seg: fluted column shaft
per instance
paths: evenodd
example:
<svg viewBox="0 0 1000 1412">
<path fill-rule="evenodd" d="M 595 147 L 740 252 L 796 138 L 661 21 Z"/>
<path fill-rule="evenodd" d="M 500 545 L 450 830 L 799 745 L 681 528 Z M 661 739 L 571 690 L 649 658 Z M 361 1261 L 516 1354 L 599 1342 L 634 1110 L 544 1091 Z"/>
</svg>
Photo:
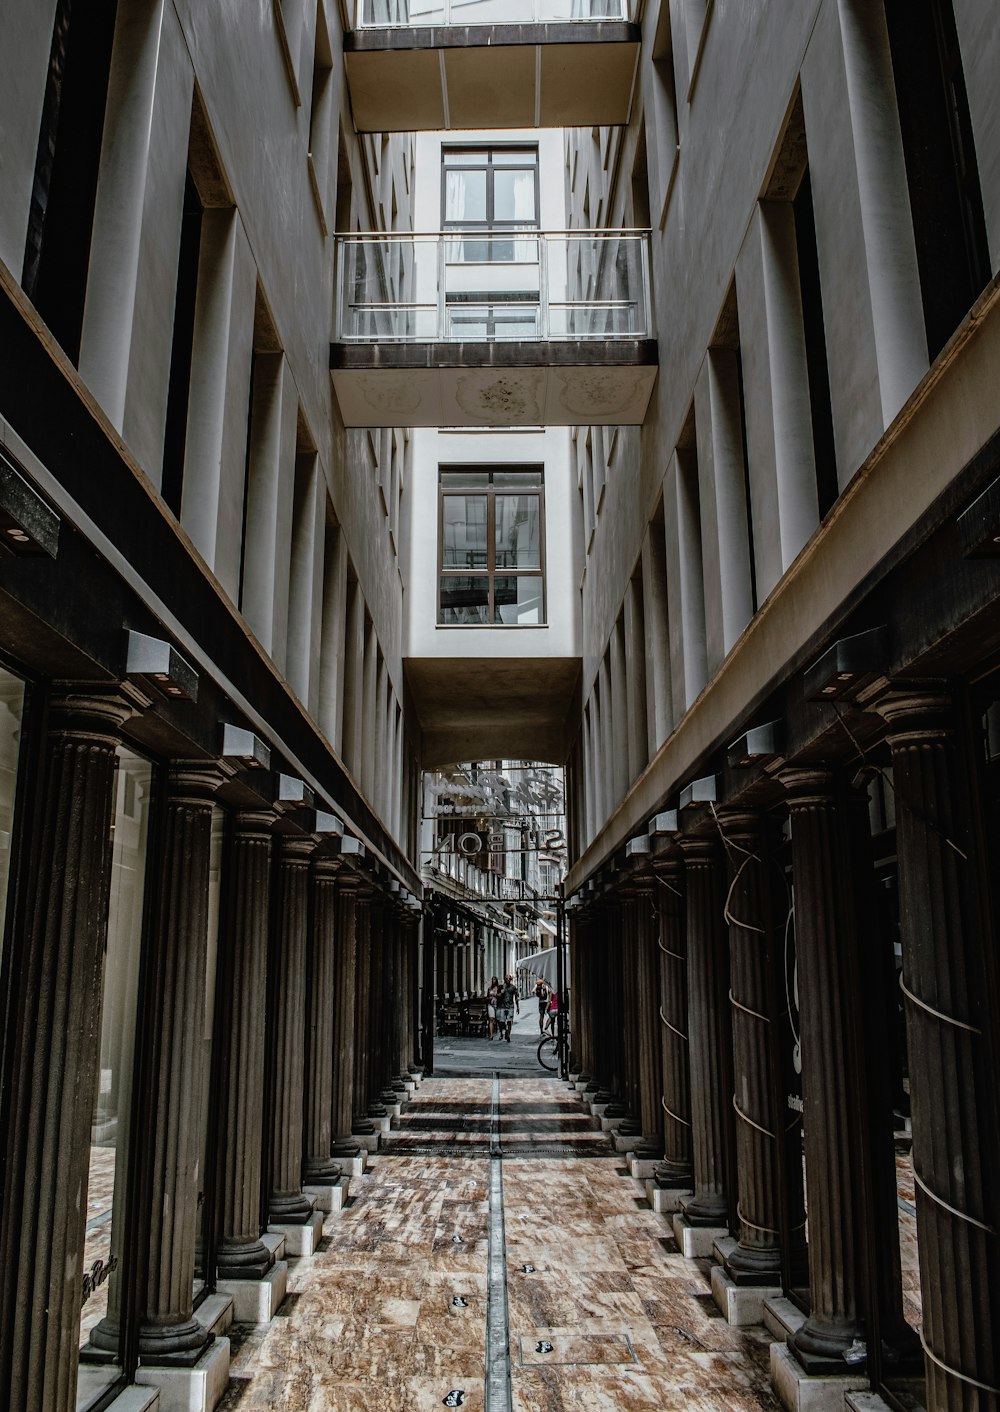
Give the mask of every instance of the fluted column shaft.
<svg viewBox="0 0 1000 1412">
<path fill-rule="evenodd" d="M 307 992 L 307 964 L 309 921 L 309 870 L 316 843 L 312 838 L 287 837 L 281 840 L 277 878 L 276 953 L 273 992 L 270 1001 L 273 1030 L 274 1097 L 271 1139 L 271 1188 L 269 1208 L 271 1220 L 278 1222 L 304 1222 L 312 1212 L 312 1203 L 302 1194 Z"/>
<path fill-rule="evenodd" d="M 653 909 L 655 883 L 651 879 L 640 886 L 636 904 L 636 971 L 638 1056 L 639 1060 L 639 1104 L 637 1112 L 641 1122 L 644 1144 L 659 1157 L 663 1150 L 663 1111 L 661 1106 L 659 1017 L 658 1012 L 658 973 L 655 916 Z"/>
<path fill-rule="evenodd" d="M 719 816 L 729 854 L 732 882 L 728 900 L 732 1029 L 738 1201 L 739 1243 L 726 1262 L 731 1275 L 739 1282 L 774 1284 L 780 1277 L 781 1254 L 779 1166 L 785 1116 L 776 1101 L 776 1023 L 771 976 L 775 962 L 776 926 L 784 924 L 784 917 L 777 917 L 772 888 L 771 827 L 765 817 L 752 813 L 726 813 Z"/>
<path fill-rule="evenodd" d="M 11 1140 L 4 1179 L 4 1221 L 0 1238 L 4 1270 L 18 1272 L 16 1295 L 4 1300 L 0 1328 L 0 1378 L 11 1412 L 75 1412 L 91 1125 L 97 1076 L 104 952 L 109 898 L 115 754 L 121 726 L 133 711 L 125 696 L 81 696 L 57 699 L 50 709 L 37 840 L 25 909 L 25 963 L 11 1076 Z M 24 1240 L 30 1241 L 31 1259 L 23 1260 Z"/>
<path fill-rule="evenodd" d="M 917 1214 L 928 1412 L 995 1412 L 1000 1406 L 1000 1204 L 997 1185 L 1000 1159 L 997 1110 L 996 1015 L 990 1012 L 985 956 L 996 939 L 984 929 L 985 880 L 980 869 L 964 762 L 958 749 L 950 699 L 942 689 L 889 692 L 874 707 L 888 723 L 895 784 L 903 984 L 907 1022 Z"/>
<path fill-rule="evenodd" d="M 658 1179 L 680 1188 L 687 1188 L 692 1182 L 691 1110 L 687 989 L 687 951 L 686 906 L 683 884 L 683 864 L 679 857 L 658 864 L 657 910 L 658 914 L 659 1006 L 661 1072 L 661 1104 L 664 1127 L 664 1160 L 657 1172 Z"/>
<path fill-rule="evenodd" d="M 370 889 L 365 889 L 359 896 L 356 927 L 357 947 L 355 1043 L 353 1070 L 353 1109 L 355 1117 L 364 1117 L 369 1100 L 368 1083 L 370 1000 L 371 990 L 371 954 L 372 942 Z"/>
<path fill-rule="evenodd" d="M 342 875 L 337 891 L 337 932 L 335 956 L 333 1093 L 333 1110 L 334 1156 L 349 1155 L 358 1149 L 351 1137 L 354 1108 L 354 1059 L 356 1043 L 357 926 L 358 881 L 354 875 L 348 872 Z"/>
<path fill-rule="evenodd" d="M 154 1085 L 156 1100 L 151 1117 L 151 1166 L 144 1192 L 140 1228 L 148 1233 L 149 1261 L 140 1342 L 141 1356 L 146 1363 L 164 1355 L 194 1354 L 208 1339 L 203 1326 L 193 1318 L 193 1288 L 198 1210 L 201 1116 L 200 1110 L 204 1088 L 204 1047 L 197 1039 L 205 1009 L 209 908 L 209 883 L 213 797 L 224 776 L 215 768 L 192 765 L 175 767 L 169 774 L 163 820 L 158 893 L 151 916 L 153 968 L 151 1013 L 156 1032 L 151 1045 L 158 1059 Z"/>
<path fill-rule="evenodd" d="M 724 898 L 717 845 L 711 840 L 692 838 L 681 843 L 685 859 L 690 1072 L 694 1195 L 683 1204 L 684 1214 L 695 1224 L 722 1226 L 728 1225 L 728 1199 L 727 1184 L 732 1105 L 731 1035 L 728 1011 L 729 968 L 728 939 L 723 916 Z"/>
<path fill-rule="evenodd" d="M 807 1371 L 843 1370 L 843 1351 L 863 1333 L 864 1302 L 862 1245 L 863 1173 L 858 1129 L 859 1097 L 848 1057 L 855 1053 L 849 974 L 852 952 L 858 941 L 849 822 L 834 776 L 825 771 L 802 769 L 782 772 L 791 814 L 796 946 L 803 1075 L 805 1165 L 809 1221 L 809 1275 L 811 1311 L 805 1324 L 788 1342 Z"/>
<path fill-rule="evenodd" d="M 623 950 L 623 1027 L 625 1096 L 630 1115 L 636 1117 L 641 1115 L 641 1085 L 640 1022 L 641 1004 L 639 966 L 639 900 L 633 888 L 622 905 Z"/>
<path fill-rule="evenodd" d="M 247 811 L 236 814 L 230 839 L 226 892 L 220 935 L 219 965 L 223 968 L 222 1003 L 223 1154 L 220 1187 L 221 1231 L 218 1254 L 218 1271 L 224 1278 L 262 1279 L 273 1264 L 273 1256 L 260 1239 L 263 1098 L 265 1083 L 265 1025 L 272 813 L 265 811 Z"/>
<path fill-rule="evenodd" d="M 336 900 L 339 859 L 322 857 L 314 858 L 311 875 L 311 912 L 306 964 L 306 1011 L 303 1146 L 304 1183 L 314 1185 L 335 1182 L 341 1173 L 341 1166 L 331 1159 L 333 1136 L 334 1005 L 336 984 L 337 904 Z"/>
</svg>

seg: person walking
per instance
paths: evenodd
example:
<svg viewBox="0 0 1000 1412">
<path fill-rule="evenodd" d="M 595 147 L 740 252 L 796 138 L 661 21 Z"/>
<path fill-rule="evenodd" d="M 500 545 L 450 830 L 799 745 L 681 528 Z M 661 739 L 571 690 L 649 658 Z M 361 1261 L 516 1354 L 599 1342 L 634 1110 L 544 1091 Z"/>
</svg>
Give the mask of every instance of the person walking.
<svg viewBox="0 0 1000 1412">
<path fill-rule="evenodd" d="M 559 1007 L 559 998 L 558 991 L 553 987 L 549 993 L 545 1023 L 545 1027 L 550 1034 L 555 1034 Z"/>
<path fill-rule="evenodd" d="M 488 1037 L 491 1042 L 494 1038 L 497 1027 L 497 1002 L 501 987 L 498 976 L 494 975 L 491 980 L 487 993 L 487 1009 Z"/>
<path fill-rule="evenodd" d="M 511 1039 L 511 1030 L 515 1012 L 519 1015 L 519 1000 L 518 993 L 511 974 L 507 974 L 499 994 L 496 1008 L 499 1031 L 502 1037 L 509 1043 Z"/>
<path fill-rule="evenodd" d="M 549 999 L 549 988 L 545 980 L 541 978 L 537 980 L 534 993 L 538 1003 L 538 1021 L 540 1034 L 544 1032 Z"/>
</svg>

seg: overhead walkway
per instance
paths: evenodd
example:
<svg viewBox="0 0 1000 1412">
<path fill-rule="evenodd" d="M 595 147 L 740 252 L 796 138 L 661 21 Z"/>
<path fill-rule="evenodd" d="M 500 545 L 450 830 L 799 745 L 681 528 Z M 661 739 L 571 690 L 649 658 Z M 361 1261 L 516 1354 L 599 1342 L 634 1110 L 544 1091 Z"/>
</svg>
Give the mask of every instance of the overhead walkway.
<svg viewBox="0 0 1000 1412">
<path fill-rule="evenodd" d="M 409 0 L 356 0 L 355 28 L 344 36 L 345 67 L 355 123 L 359 132 L 423 131 L 612 125 L 627 123 L 641 39 L 640 25 L 629 22 L 626 0 Z"/>
<path fill-rule="evenodd" d="M 347 427 L 455 427 L 595 425 L 641 425 L 657 372 L 657 346 L 653 336 L 647 232 L 631 231 L 541 233 L 528 228 L 498 232 L 452 230 L 427 235 L 370 233 L 338 238 L 338 337 L 331 350 L 331 373 L 342 417 Z"/>
</svg>

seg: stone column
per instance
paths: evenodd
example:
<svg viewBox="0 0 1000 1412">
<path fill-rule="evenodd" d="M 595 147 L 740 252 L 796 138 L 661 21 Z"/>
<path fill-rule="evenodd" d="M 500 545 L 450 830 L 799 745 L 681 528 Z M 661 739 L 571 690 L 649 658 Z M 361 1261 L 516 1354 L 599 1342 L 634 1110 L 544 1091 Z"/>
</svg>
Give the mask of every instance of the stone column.
<svg viewBox="0 0 1000 1412">
<path fill-rule="evenodd" d="M 996 937 L 987 930 L 984 902 L 989 892 L 974 831 L 975 801 L 970 798 L 966 761 L 958 747 L 952 701 L 941 684 L 929 683 L 926 688 L 889 691 L 873 707 L 886 720 L 894 770 L 902 953 L 902 982 L 906 1007 L 927 1393 L 928 1412 L 995 1412 L 1000 1406 L 1000 1204 L 997 1192 L 998 1152 L 996 1028 L 999 1016 L 990 1013 L 986 956 Z"/>
<path fill-rule="evenodd" d="M 353 1132 L 370 1134 L 375 1131 L 367 1112 L 371 1098 L 370 1085 L 371 1011 L 373 953 L 373 933 L 371 900 L 374 894 L 370 885 L 365 885 L 359 894 L 357 921 L 356 1011 L 353 1092 Z"/>
<path fill-rule="evenodd" d="M 0 1233 L 3 1268 L 17 1279 L 16 1294 L 4 1300 L 0 1321 L 0 1380 L 10 1412 L 75 1412 L 91 1125 L 96 1091 L 104 952 L 108 908 L 116 747 L 121 727 L 135 708 L 124 692 L 81 694 L 56 698 L 50 706 L 31 871 L 24 911 L 24 959 L 11 1069 L 11 1137 L 3 1186 L 4 1218 Z M 23 1259 L 26 1241 L 31 1259 Z"/>
<path fill-rule="evenodd" d="M 357 907 L 359 880 L 355 874 L 345 871 L 341 876 L 337 889 L 337 933 L 335 950 L 333 1084 L 332 1128 L 334 1137 L 332 1151 L 334 1158 L 355 1158 L 359 1152 L 359 1145 L 352 1139 L 353 1099 L 353 1065 L 356 1031 L 357 948 Z"/>
<path fill-rule="evenodd" d="M 332 1159 L 333 1132 L 334 1024 L 334 999 L 336 987 L 337 909 L 337 876 L 341 866 L 339 858 L 316 856 L 312 865 L 312 899 L 310 933 L 306 964 L 305 1092 L 303 1138 L 303 1171 L 305 1185 L 329 1185 L 338 1181 L 342 1170 L 340 1164 Z"/>
<path fill-rule="evenodd" d="M 658 1185 L 683 1190 L 691 1188 L 693 1183 L 692 1145 L 687 989 L 687 950 L 686 903 L 683 887 L 683 862 L 679 856 L 657 862 L 658 945 L 659 961 L 659 1000 L 662 1106 L 664 1121 L 664 1160 L 655 1173 Z"/>
<path fill-rule="evenodd" d="M 270 1220 L 277 1223 L 305 1223 L 312 1213 L 313 1203 L 302 1193 L 304 1096 L 307 997 L 306 974 L 309 922 L 309 868 L 316 845 L 314 838 L 286 836 L 280 841 L 276 919 L 276 960 L 271 1007 L 273 1029 L 274 1097 L 271 1142 L 271 1189 L 269 1207 Z"/>
<path fill-rule="evenodd" d="M 694 1196 L 682 1203 L 683 1213 L 692 1224 L 719 1227 L 728 1226 L 728 1177 L 732 1087 L 731 1042 L 728 1009 L 729 969 L 728 940 L 723 915 L 724 894 L 721 885 L 718 846 L 714 840 L 694 837 L 679 841 L 686 867 L 687 967 Z"/>
<path fill-rule="evenodd" d="M 655 882 L 652 877 L 645 877 L 638 882 L 635 906 L 636 945 L 635 949 L 638 1053 L 639 1071 L 638 1116 L 641 1122 L 643 1142 L 634 1150 L 637 1158 L 649 1160 L 663 1157 L 663 1111 L 661 1106 L 660 1043 L 658 1009 L 658 976 L 655 916 L 654 910 Z"/>
<path fill-rule="evenodd" d="M 218 1254 L 218 1274 L 225 1279 L 262 1280 L 274 1263 L 273 1255 L 261 1240 L 261 1172 L 263 1107 L 265 1082 L 265 1019 L 272 813 L 264 809 L 237 813 L 233 820 L 225 901 L 221 923 L 219 964 L 223 969 L 222 1002 L 223 1148 L 220 1181 L 220 1236 Z"/>
<path fill-rule="evenodd" d="M 168 778 L 160 847 L 159 884 L 151 917 L 152 980 L 149 1011 L 155 1027 L 149 1046 L 157 1057 L 149 1135 L 150 1167 L 139 1223 L 149 1243 L 146 1295 L 139 1344 L 143 1362 L 193 1362 L 208 1341 L 207 1331 L 193 1316 L 193 1288 L 197 1224 L 204 1050 L 199 1038 L 205 1007 L 210 858 L 213 797 L 226 776 L 217 766 L 194 763 L 174 766 Z M 118 1347 L 117 1329 L 111 1347 Z"/>
<path fill-rule="evenodd" d="M 797 966 L 802 1045 L 805 1159 L 809 1229 L 809 1273 L 811 1313 L 788 1344 L 807 1373 L 845 1372 L 844 1351 L 857 1339 L 865 1338 L 862 1241 L 863 1175 L 859 1138 L 860 1106 L 848 1056 L 853 1055 L 855 1035 L 847 975 L 851 952 L 857 943 L 851 853 L 835 778 L 828 770 L 786 769 L 778 777 L 787 790 L 791 815 Z"/>
<path fill-rule="evenodd" d="M 758 813 L 729 812 L 719 815 L 733 874 L 728 904 L 731 990 L 731 1018 L 734 1061 L 739 1241 L 726 1260 L 726 1270 L 737 1283 L 775 1285 L 781 1283 L 780 1210 L 780 1156 L 785 1115 L 776 1102 L 775 1068 L 777 1061 L 775 1029 L 770 974 L 775 962 L 776 927 L 785 921 L 772 902 L 771 824 Z"/>
</svg>

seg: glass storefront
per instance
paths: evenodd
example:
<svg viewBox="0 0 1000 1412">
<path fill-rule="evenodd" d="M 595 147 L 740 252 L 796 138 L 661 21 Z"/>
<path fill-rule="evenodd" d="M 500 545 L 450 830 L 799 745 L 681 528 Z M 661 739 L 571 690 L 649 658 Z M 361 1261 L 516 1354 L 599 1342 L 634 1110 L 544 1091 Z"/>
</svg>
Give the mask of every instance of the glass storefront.
<svg viewBox="0 0 1000 1412">
<path fill-rule="evenodd" d="M 111 884 L 102 999 L 99 1069 L 92 1124 L 80 1333 L 81 1361 L 76 1407 L 88 1408 L 122 1375 L 122 1308 L 123 1276 L 128 1262 L 126 1201 L 130 1152 L 130 1135 L 146 862 L 152 794 L 152 765 L 123 747 L 118 753 L 113 822 Z"/>
</svg>

